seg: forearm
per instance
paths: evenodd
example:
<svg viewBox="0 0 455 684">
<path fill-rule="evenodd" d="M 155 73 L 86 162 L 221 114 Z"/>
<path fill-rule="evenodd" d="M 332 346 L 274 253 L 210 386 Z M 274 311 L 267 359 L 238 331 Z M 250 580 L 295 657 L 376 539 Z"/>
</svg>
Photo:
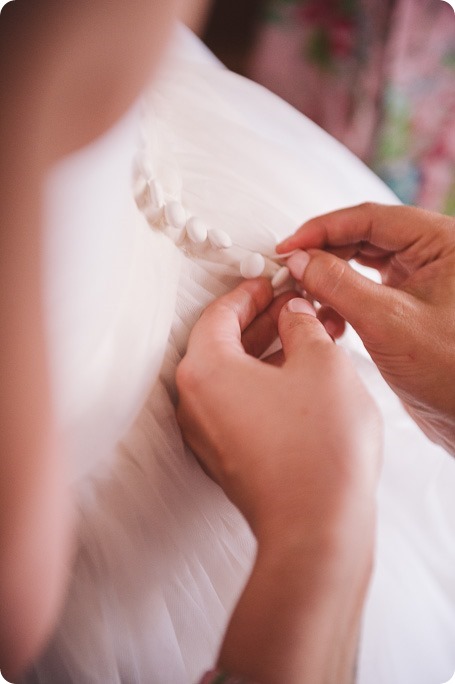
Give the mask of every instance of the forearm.
<svg viewBox="0 0 455 684">
<path fill-rule="evenodd" d="M 53 414 L 47 367 L 43 325 L 39 302 L 40 281 L 32 272 L 15 278 L 9 277 L 9 268 L 2 263 L 0 277 L 2 329 L 0 336 L 0 374 L 2 381 L 0 404 L 0 440 L 1 462 L 0 495 L 0 603 L 2 607 L 0 623 L 0 668 L 4 673 L 14 675 L 37 653 L 51 629 L 61 602 L 66 581 L 72 535 L 71 502 L 64 470 L 64 449 L 59 440 Z M 7 251 L 12 261 L 18 257 Z M 30 248 L 23 244 L 25 253 Z"/>
<path fill-rule="evenodd" d="M 245 676 L 262 684 L 351 684 L 354 676 L 359 631 L 364 599 L 371 571 L 371 552 L 366 550 L 359 559 L 353 572 L 347 570 L 345 557 L 318 549 L 278 554 L 272 549 L 263 552 L 260 548 L 253 572 L 233 615 L 219 656 L 219 666 L 226 671 Z"/>
<path fill-rule="evenodd" d="M 0 562 L 0 604 L 2 608 L 0 623 L 0 669 L 8 681 L 15 682 L 44 646 L 54 627 L 64 598 L 72 558 L 73 528 L 72 504 L 63 470 L 61 445 L 46 441 L 26 452 L 11 451 L 2 453 L 1 519 L 0 538 L 1 557 Z"/>
<path fill-rule="evenodd" d="M 64 451 L 59 439 L 53 412 L 48 366 L 43 306 L 41 299 L 41 239 L 39 225 L 41 209 L 39 197 L 40 181 L 42 171 L 40 157 L 34 148 L 26 153 L 18 136 L 15 155 L 3 144 L 0 198 L 0 306 L 2 325 L 0 329 L 0 373 L 1 381 L 0 404 L 0 567 L 0 670 L 12 681 L 39 651 L 53 626 L 64 594 L 70 560 L 72 536 L 71 502 L 64 466 Z M 23 132 L 16 121 L 16 132 Z M 24 177 L 16 170 L 25 169 Z"/>
</svg>

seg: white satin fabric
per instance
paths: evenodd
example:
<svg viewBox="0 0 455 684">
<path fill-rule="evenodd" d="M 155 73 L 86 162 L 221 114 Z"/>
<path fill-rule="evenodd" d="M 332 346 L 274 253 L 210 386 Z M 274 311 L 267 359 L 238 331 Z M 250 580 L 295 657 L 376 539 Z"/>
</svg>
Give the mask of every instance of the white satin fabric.
<svg viewBox="0 0 455 684">
<path fill-rule="evenodd" d="M 129 173 L 139 124 L 134 110 L 101 141 L 65 162 L 49 180 L 47 278 L 50 337 L 54 366 L 56 404 L 66 441 L 79 514 L 77 555 L 65 607 L 51 643 L 24 682 L 47 684 L 189 684 L 213 664 L 226 622 L 245 581 L 254 555 L 254 541 L 242 518 L 217 487 L 201 471 L 191 453 L 184 448 L 174 416 L 176 365 L 183 356 L 190 329 L 207 303 L 239 282 L 239 274 L 221 264 L 191 260 L 160 234 L 152 231 L 132 202 Z M 146 98 L 145 134 L 153 137 L 156 162 L 166 176 L 167 165 L 178 169 L 185 207 L 214 227 L 225 229 L 237 242 L 259 251 L 268 250 L 309 216 L 365 200 L 395 203 L 393 194 L 353 156 L 304 117 L 260 87 L 224 70 L 189 34 L 179 31 L 151 95 Z M 455 671 L 455 466 L 448 456 L 419 433 L 379 375 L 353 333 L 343 342 L 384 414 L 387 428 L 385 465 L 379 493 L 379 528 L 377 562 L 366 611 L 359 660 L 359 681 L 363 684 L 441 684 Z"/>
</svg>

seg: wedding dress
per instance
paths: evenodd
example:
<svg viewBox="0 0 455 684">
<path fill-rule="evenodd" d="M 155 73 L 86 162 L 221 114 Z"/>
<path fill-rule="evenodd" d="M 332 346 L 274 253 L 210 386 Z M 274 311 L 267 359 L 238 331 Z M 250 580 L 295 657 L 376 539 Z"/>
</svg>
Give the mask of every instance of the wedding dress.
<svg viewBox="0 0 455 684">
<path fill-rule="evenodd" d="M 368 169 L 318 127 L 267 91 L 225 70 L 189 33 L 179 28 L 153 90 L 102 139 L 58 165 L 47 184 L 46 293 L 56 409 L 64 438 L 70 476 L 78 510 L 77 551 L 63 613 L 50 643 L 23 682 L 30 684 L 188 684 L 196 681 L 214 662 L 226 623 L 251 568 L 256 546 L 247 525 L 219 488 L 207 478 L 182 442 L 175 418 L 175 367 L 182 357 L 191 328 L 205 305 L 240 282 L 237 266 L 209 256 L 195 257 L 148 222 L 133 198 L 131 167 L 141 137 L 165 193 L 178 195 L 186 211 L 221 231 L 246 249 L 269 254 L 276 243 L 312 215 L 367 200 L 394 203 L 396 198 Z M 363 684 L 441 684 L 455 669 L 455 465 L 442 450 L 429 443 L 409 419 L 378 373 L 352 330 L 342 341 L 384 414 L 386 426 L 385 464 L 379 494 L 379 523 L 376 566 L 367 605 L 359 653 L 359 681 Z"/>
</svg>

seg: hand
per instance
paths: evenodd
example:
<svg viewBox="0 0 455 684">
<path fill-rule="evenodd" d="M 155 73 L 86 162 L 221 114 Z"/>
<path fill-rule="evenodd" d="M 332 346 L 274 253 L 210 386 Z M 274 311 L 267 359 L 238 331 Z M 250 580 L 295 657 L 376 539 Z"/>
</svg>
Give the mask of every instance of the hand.
<svg viewBox="0 0 455 684">
<path fill-rule="evenodd" d="M 375 517 L 375 496 L 381 448 L 381 428 L 377 410 L 343 351 L 332 342 L 310 304 L 302 299 L 290 299 L 292 292 L 274 301 L 270 283 L 263 279 L 245 282 L 209 307 L 191 332 L 188 351 L 177 371 L 179 395 L 178 418 L 185 438 L 202 463 L 246 517 L 259 542 L 255 568 L 232 619 L 220 656 L 221 667 L 268 684 L 310 681 L 316 684 L 329 681 L 350 682 L 364 597 L 371 570 Z M 277 324 L 283 347 L 282 365 L 277 366 L 258 360 L 276 336 Z"/>
<path fill-rule="evenodd" d="M 192 332 L 187 353 L 177 371 L 177 383 L 179 394 L 178 417 L 185 439 L 207 469 L 245 516 L 258 538 L 277 523 L 281 532 L 283 519 L 292 528 L 295 524 L 308 526 L 306 533 L 312 536 L 339 519 L 341 510 L 369 497 L 376 483 L 380 429 L 376 408 L 343 351 L 334 344 L 318 320 L 311 305 L 303 299 L 295 299 L 280 312 L 284 299 L 272 302 L 272 289 L 265 279 L 246 282 L 208 307 Z M 284 353 L 284 363 L 279 368 L 254 358 L 264 353 L 276 336 L 278 315 L 278 326 Z M 298 314 L 290 311 L 291 304 L 299 308 Z"/>
<path fill-rule="evenodd" d="M 341 210 L 311 220 L 277 248 L 278 253 L 296 249 L 307 250 L 291 257 L 287 265 L 311 297 L 331 307 L 354 327 L 386 381 L 398 395 L 413 418 L 430 438 L 455 454 L 455 222 L 453 218 L 410 207 L 366 204 Z M 382 277 L 382 285 L 374 283 L 345 264 L 350 259 L 377 269 Z"/>
</svg>

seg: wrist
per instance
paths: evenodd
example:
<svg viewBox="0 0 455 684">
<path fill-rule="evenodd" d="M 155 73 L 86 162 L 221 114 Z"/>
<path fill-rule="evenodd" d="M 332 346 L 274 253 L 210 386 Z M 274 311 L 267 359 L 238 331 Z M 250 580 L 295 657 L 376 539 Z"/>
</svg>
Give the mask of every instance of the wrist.
<svg viewBox="0 0 455 684">
<path fill-rule="evenodd" d="M 370 562 L 373 551 L 376 525 L 376 497 L 362 495 L 356 498 L 352 496 L 347 505 L 338 506 L 325 517 L 297 514 L 291 515 L 271 516 L 272 520 L 255 530 L 258 544 L 258 556 L 278 565 L 290 562 L 298 566 L 311 562 L 316 565 L 323 565 L 334 572 L 354 563 L 358 564 L 361 559 Z"/>
<path fill-rule="evenodd" d="M 374 558 L 375 525 L 365 525 L 357 534 L 336 529 L 308 540 L 285 537 L 276 542 L 269 539 L 267 543 L 259 543 L 256 561 L 256 568 L 295 588 L 297 594 L 306 594 L 311 593 L 316 597 L 320 595 L 326 597 L 331 604 L 351 602 L 357 604 L 359 596 L 363 594 L 371 576 Z M 349 586 L 352 590 L 350 594 L 347 590 Z"/>
<path fill-rule="evenodd" d="M 218 666 L 227 671 L 266 684 L 295 684 L 309 680 L 314 684 L 324 684 L 328 681 L 336 681 L 340 684 L 351 684 L 357 648 L 360 621 L 366 591 L 371 572 L 372 548 L 347 569 L 345 556 L 330 544 L 320 543 L 291 543 L 287 540 L 260 544 L 253 572 L 232 619 L 221 651 Z"/>
<path fill-rule="evenodd" d="M 375 523 L 365 525 L 354 543 L 350 540 L 346 544 L 346 534 L 340 534 L 338 528 L 334 527 L 322 537 L 300 548 L 279 546 L 279 555 L 270 547 L 258 551 L 258 563 L 264 563 L 265 571 L 274 574 L 276 580 L 286 584 L 296 606 L 301 606 L 300 610 L 307 615 L 311 629 L 315 629 L 316 642 L 306 650 L 309 658 L 320 648 L 320 662 L 326 662 L 326 675 L 322 681 L 336 681 L 340 684 L 352 684 L 355 670 L 361 621 L 366 595 L 372 574 L 374 558 Z M 315 673 L 323 671 L 316 664 Z"/>
</svg>

